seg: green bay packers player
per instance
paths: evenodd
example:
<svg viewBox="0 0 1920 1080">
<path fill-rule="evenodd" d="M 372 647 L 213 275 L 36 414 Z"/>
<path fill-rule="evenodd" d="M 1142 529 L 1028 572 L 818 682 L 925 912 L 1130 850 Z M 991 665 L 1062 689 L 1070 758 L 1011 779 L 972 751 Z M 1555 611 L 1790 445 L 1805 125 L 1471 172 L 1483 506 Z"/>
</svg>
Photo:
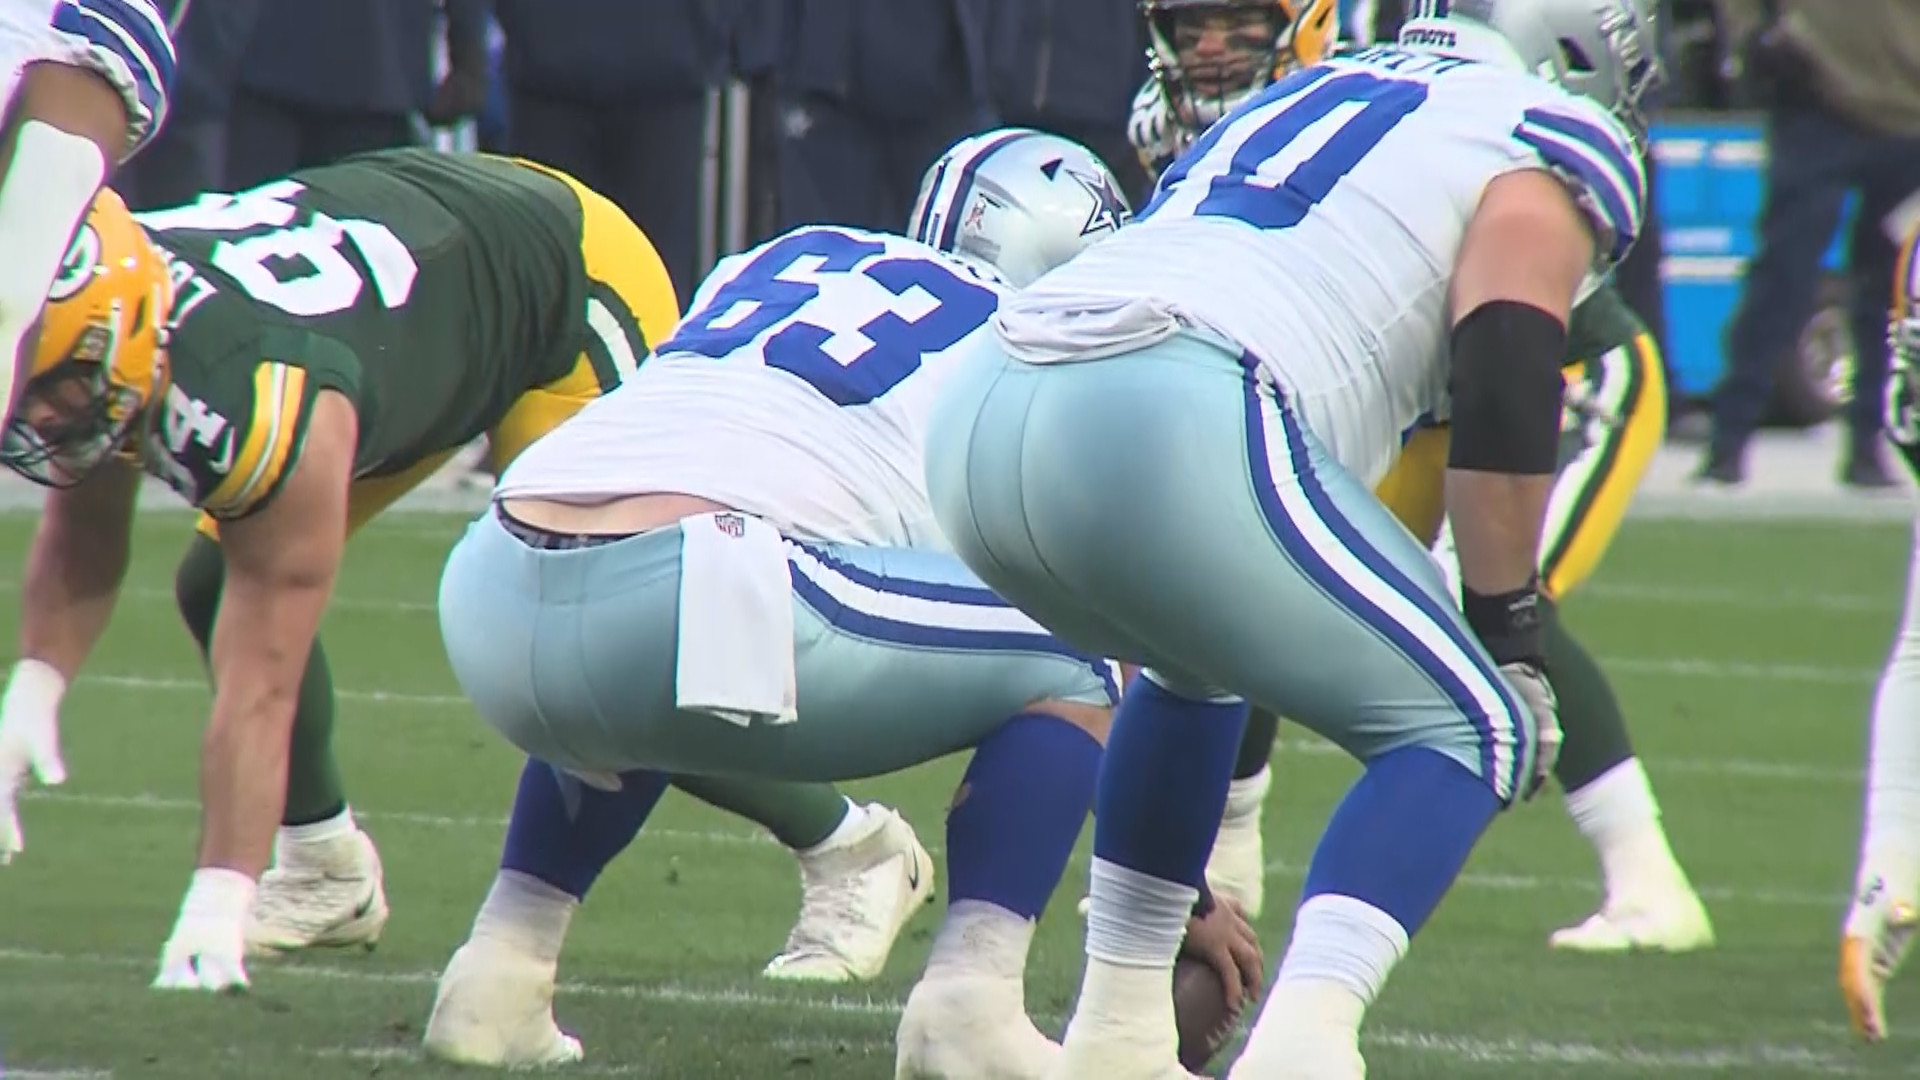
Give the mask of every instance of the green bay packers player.
<svg viewBox="0 0 1920 1080">
<path fill-rule="evenodd" d="M 1714 937 L 1706 912 L 1669 846 L 1646 774 L 1634 755 L 1615 694 L 1598 664 L 1555 615 L 1549 615 L 1548 658 L 1566 738 L 1555 769 L 1576 824 L 1599 852 L 1607 898 L 1598 914 L 1550 936 L 1554 947 L 1603 953 L 1643 948 L 1684 951 L 1711 946 Z M 1573 313 L 1569 336 L 1561 468 L 1550 507 L 1541 578 L 1547 596 L 1562 597 L 1591 575 L 1617 531 L 1667 422 L 1663 363 L 1651 335 L 1611 287 L 1604 287 Z M 1151 77 L 1136 97 L 1128 133 L 1148 170 L 1156 176 L 1218 118 L 1289 70 L 1318 62 L 1329 49 L 1337 29 L 1334 0 L 1141 0 L 1150 28 Z M 1264 858 L 1260 821 L 1271 778 L 1268 764 L 1279 719 L 1255 710 L 1247 731 L 1207 876 L 1211 888 L 1257 916 L 1264 902 Z M 1410 531 L 1450 564 L 1451 546 L 1443 522 L 1443 480 L 1450 446 L 1445 425 L 1435 424 L 1410 432 L 1400 458 L 1377 490 L 1380 497 Z"/>
<path fill-rule="evenodd" d="M 104 630 L 124 569 L 140 468 L 165 481 L 206 515 L 175 582 L 182 615 L 208 658 L 215 693 L 202 756 L 203 821 L 198 861 L 155 986 L 213 990 L 246 985 L 242 954 L 375 942 L 388 916 L 378 857 L 347 808 L 330 752 L 332 685 L 316 635 L 348 537 L 483 433 L 500 465 L 622 380 L 676 324 L 678 303 L 659 256 L 615 206 L 562 174 L 508 159 L 404 150 L 371 154 L 136 220 L 111 190 L 100 193 L 53 286 L 31 378 L 0 444 L 0 461 L 52 489 L 34 539 L 22 592 L 21 649 L 0 726 L 50 725 L 61 694 Z M 871 973 L 919 899 L 886 879 L 923 852 L 905 823 L 884 807 L 858 813 L 830 787 L 702 780 L 681 786 L 758 820 L 825 868 L 804 867 L 806 912 L 774 975 L 836 979 Z M 889 900 L 876 914 L 856 902 L 875 895 Z"/>
<path fill-rule="evenodd" d="M 1920 519 L 1916 517 L 1903 620 L 1877 688 L 1871 718 L 1870 756 L 1854 895 L 1842 931 L 1838 982 L 1855 1031 L 1868 1041 L 1879 1042 L 1889 1034 L 1884 1001 L 1885 984 L 1905 961 L 1920 926 Z M 1907 237 L 1897 264 L 1889 337 L 1892 359 L 1886 406 L 1886 432 L 1915 476 L 1920 478 L 1920 230 Z"/>
</svg>

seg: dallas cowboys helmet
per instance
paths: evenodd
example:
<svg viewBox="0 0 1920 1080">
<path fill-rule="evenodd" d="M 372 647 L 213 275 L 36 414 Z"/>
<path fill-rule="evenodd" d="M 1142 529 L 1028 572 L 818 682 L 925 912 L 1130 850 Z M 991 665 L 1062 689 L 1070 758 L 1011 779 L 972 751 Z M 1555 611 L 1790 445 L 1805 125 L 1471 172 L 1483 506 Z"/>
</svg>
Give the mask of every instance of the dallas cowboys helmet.
<svg viewBox="0 0 1920 1080">
<path fill-rule="evenodd" d="M 908 236 L 941 251 L 985 267 L 1010 286 L 1020 289 L 1132 219 L 1132 210 L 1113 175 L 1095 154 L 1071 140 L 1025 128 L 1004 128 L 965 138 L 946 152 L 927 172 L 908 224 Z"/>
<path fill-rule="evenodd" d="M 1637 137 L 1646 134 L 1639 101 L 1662 79 L 1650 0 L 1412 0 L 1399 37 L 1400 47 L 1495 63 L 1531 73 L 1591 99 L 1613 112 Z"/>
</svg>

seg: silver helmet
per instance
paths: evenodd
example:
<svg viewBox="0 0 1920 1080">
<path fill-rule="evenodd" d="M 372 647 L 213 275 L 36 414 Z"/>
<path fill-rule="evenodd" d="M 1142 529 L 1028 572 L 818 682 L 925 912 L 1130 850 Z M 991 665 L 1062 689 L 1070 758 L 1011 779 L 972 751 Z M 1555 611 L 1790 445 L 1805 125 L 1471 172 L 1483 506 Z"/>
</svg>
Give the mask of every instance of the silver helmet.
<svg viewBox="0 0 1920 1080">
<path fill-rule="evenodd" d="M 1642 97 L 1662 79 L 1651 0 L 1411 0 L 1399 38 L 1400 47 L 1502 64 L 1531 73 L 1595 101 L 1615 114 L 1639 137 L 1646 133 L 1640 107 Z"/>
<path fill-rule="evenodd" d="M 908 224 L 908 236 L 936 249 L 985 266 L 1011 287 L 1021 288 L 1131 220 L 1133 212 L 1112 173 L 1095 154 L 1071 140 L 1029 129 L 1003 128 L 968 137 L 949 149 L 927 172 Z"/>
</svg>

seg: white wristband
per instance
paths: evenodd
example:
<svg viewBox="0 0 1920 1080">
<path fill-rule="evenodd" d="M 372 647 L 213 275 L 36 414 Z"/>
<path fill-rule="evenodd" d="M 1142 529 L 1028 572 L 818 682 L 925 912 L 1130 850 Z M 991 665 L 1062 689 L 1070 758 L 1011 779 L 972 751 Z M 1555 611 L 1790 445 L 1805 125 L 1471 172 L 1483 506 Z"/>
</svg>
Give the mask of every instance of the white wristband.
<svg viewBox="0 0 1920 1080">
<path fill-rule="evenodd" d="M 44 661 L 28 658 L 17 661 L 10 674 L 4 697 L 0 702 L 0 712 L 7 713 L 21 712 L 27 715 L 52 715 L 56 713 L 67 686 L 67 681 L 60 671 Z"/>
<path fill-rule="evenodd" d="M 182 922 L 205 922 L 225 924 L 246 919 L 257 887 L 254 878 L 238 871 L 218 867 L 198 869 L 194 872 L 188 892 L 183 900 L 180 916 Z"/>
</svg>

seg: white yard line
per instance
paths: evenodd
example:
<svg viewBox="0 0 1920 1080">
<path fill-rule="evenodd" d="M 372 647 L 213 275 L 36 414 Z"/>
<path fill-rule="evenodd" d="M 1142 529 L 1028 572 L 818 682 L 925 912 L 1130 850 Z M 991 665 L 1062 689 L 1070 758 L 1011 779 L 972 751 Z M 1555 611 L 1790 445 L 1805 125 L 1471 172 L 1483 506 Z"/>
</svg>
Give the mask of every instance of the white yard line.
<svg viewBox="0 0 1920 1080">
<path fill-rule="evenodd" d="M 150 795 L 98 795 L 59 790 L 36 789 L 24 795 L 27 802 L 198 814 L 197 801 Z M 1699 886 L 1700 895 L 1709 901 L 1748 903 L 1764 906 L 1811 907 L 1838 910 L 1845 903 L 1845 893 Z M 1598 888 L 1596 879 L 1471 872 L 1460 877 L 1460 887 L 1508 892 L 1567 892 L 1592 895 Z M 503 830 L 506 818 L 495 816 L 468 816 L 356 809 L 355 818 L 374 824 L 389 822 L 433 829 L 466 829 Z M 647 828 L 642 836 L 684 843 L 776 848 L 776 843 L 767 833 Z M 1279 880 L 1298 880 L 1305 876 L 1305 867 L 1276 859 L 1267 864 L 1267 877 Z M 940 856 L 943 847 L 935 841 L 924 844 L 931 855 Z"/>
<path fill-rule="evenodd" d="M 1795 611 L 1814 610 L 1839 613 L 1894 614 L 1900 607 L 1899 584 L 1891 581 L 1885 595 L 1849 593 L 1778 593 L 1759 588 L 1749 590 L 1706 587 L 1656 580 L 1617 580 L 1603 579 L 1585 583 L 1572 595 L 1667 606 L 1702 606 Z"/>
<path fill-rule="evenodd" d="M 1576 1066 L 1633 1073 L 1717 1072 L 1771 1068 L 1824 1076 L 1870 1075 L 1838 1054 L 1808 1046 L 1766 1043 L 1659 1049 L 1552 1040 L 1482 1038 L 1386 1027 L 1367 1032 L 1364 1044 L 1473 1064 Z M 707 990 L 676 984 L 637 985 L 566 981 L 560 985 L 561 994 L 685 1005 L 714 1010 L 746 1009 L 795 1010 L 884 1019 L 898 1017 L 898 1001 L 870 997 L 781 995 L 749 990 Z M 427 987 L 437 983 L 438 973 L 430 970 L 364 970 L 341 966 L 296 963 L 259 965 L 261 977 Z M 89 955 L 0 948 L 0 962 L 69 966 L 84 965 L 142 971 L 152 964 L 148 957 Z M 325 1047 L 306 1050 L 308 1055 L 370 1062 L 423 1060 L 418 1051 L 409 1047 Z M 590 1061 L 580 1076 L 646 1075 L 646 1069 Z M 881 1040 L 849 1040 L 848 1048 L 878 1054 L 891 1049 Z M 106 1076 L 102 1073 L 14 1074 L 9 1076 Z"/>
</svg>

